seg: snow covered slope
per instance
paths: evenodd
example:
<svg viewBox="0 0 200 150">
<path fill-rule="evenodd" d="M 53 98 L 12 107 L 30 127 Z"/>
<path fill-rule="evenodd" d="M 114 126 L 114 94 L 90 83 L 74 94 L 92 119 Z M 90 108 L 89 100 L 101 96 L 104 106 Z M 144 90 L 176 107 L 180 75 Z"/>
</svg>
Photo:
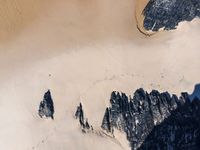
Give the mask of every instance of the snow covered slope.
<svg viewBox="0 0 200 150">
<path fill-rule="evenodd" d="M 197 19 L 190 23 L 182 23 L 179 29 L 173 32 L 158 34 L 151 38 L 147 38 L 140 34 L 136 27 L 134 18 L 135 2 L 131 0 L 126 1 L 114 0 L 88 0 L 84 1 L 76 0 L 66 0 L 35 2 L 27 3 L 21 0 L 15 1 L 15 3 L 26 8 L 30 7 L 34 4 L 34 10 L 28 9 L 33 16 L 34 14 L 34 19 L 30 17 L 28 12 L 23 12 L 18 16 L 14 16 L 14 20 L 20 18 L 15 25 L 11 20 L 12 32 L 4 30 L 0 34 L 1 39 L 0 43 L 0 116 L 1 120 L 0 125 L 0 149 L 5 150 L 29 150 L 33 149 L 40 150 L 77 150 L 81 149 L 86 150 L 100 150 L 104 149 L 113 150 L 129 149 L 128 145 L 123 133 L 119 133 L 116 139 L 112 139 L 106 136 L 101 136 L 94 134 L 85 135 L 80 132 L 79 124 L 73 117 L 77 105 L 82 101 L 87 115 L 96 130 L 99 130 L 104 113 L 105 107 L 108 106 L 110 93 L 114 90 L 130 93 L 139 87 L 143 87 L 148 90 L 155 88 L 163 91 L 167 90 L 172 93 L 180 93 L 180 91 L 192 91 L 194 84 L 199 83 L 199 69 L 200 65 L 199 56 L 199 35 L 200 31 L 199 27 L 200 23 Z M 37 114 L 40 102 L 44 93 L 49 89 L 51 90 L 55 108 L 54 120 L 42 119 Z M 14 10 L 15 6 L 8 3 L 0 2 L 4 7 L 0 11 Z M 24 23 L 25 18 L 29 18 L 28 23 Z M 4 22 L 0 21 L 1 26 L 4 26 Z M 11 17 L 9 12 L 7 18 Z"/>
</svg>

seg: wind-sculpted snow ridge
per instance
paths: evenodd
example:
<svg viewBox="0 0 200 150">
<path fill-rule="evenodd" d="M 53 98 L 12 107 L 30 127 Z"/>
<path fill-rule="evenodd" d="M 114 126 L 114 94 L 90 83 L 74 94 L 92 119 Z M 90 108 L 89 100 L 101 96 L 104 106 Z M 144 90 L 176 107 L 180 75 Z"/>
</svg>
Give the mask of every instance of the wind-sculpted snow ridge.
<svg viewBox="0 0 200 150">
<path fill-rule="evenodd" d="M 120 130 L 126 133 L 127 138 L 130 143 L 132 149 L 134 150 L 138 149 L 153 129 L 156 126 L 163 122 L 163 120 L 170 116 L 174 110 L 175 110 L 179 107 L 182 107 L 186 102 L 190 102 L 189 95 L 186 93 L 182 93 L 179 99 L 176 95 L 171 95 L 167 92 L 161 93 L 155 90 L 153 90 L 149 93 L 140 88 L 135 92 L 133 97 L 127 98 L 126 94 L 117 92 L 112 92 L 111 96 L 110 101 L 111 106 L 106 109 L 102 124 L 102 128 L 108 132 L 115 133 L 114 129 Z"/>
<path fill-rule="evenodd" d="M 42 101 L 40 103 L 38 113 L 41 118 L 44 117 L 48 117 L 46 118 L 51 117 L 53 120 L 54 118 L 54 106 L 53 101 L 52 99 L 50 90 L 48 90 L 44 95 L 44 97 Z"/>
<path fill-rule="evenodd" d="M 190 21 L 196 17 L 200 17 L 200 1 L 198 0 L 150 0 L 143 11 L 144 19 L 143 25 L 146 30 L 157 31 L 162 28 L 165 30 L 168 30 L 175 29 L 179 22 L 186 21 Z"/>
</svg>

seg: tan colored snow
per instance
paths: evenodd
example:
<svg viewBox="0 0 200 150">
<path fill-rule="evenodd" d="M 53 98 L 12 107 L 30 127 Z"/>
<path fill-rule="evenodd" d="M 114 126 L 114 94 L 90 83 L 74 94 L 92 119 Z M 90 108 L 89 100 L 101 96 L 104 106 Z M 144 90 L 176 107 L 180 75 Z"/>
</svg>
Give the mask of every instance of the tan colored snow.
<svg viewBox="0 0 200 150">
<path fill-rule="evenodd" d="M 199 82 L 200 55 L 199 48 L 200 21 L 196 19 L 190 23 L 182 22 L 177 30 L 163 33 L 156 34 L 150 38 L 143 35 L 137 30 L 135 23 L 135 0 L 129 0 L 124 1 L 118 0 L 59 0 L 39 1 L 7 0 L 5 1 L 0 1 L 0 12 L 5 13 L 5 19 L 3 19 L 4 15 L 1 15 L 0 27 L 0 86 L 0 149 L 5 150 L 30 150 L 28 149 L 49 150 L 77 150 L 81 149 L 86 150 L 100 150 L 105 149 L 112 150 L 129 149 L 126 142 L 119 143 L 114 140 L 107 137 L 101 137 L 94 134 L 84 135 L 79 130 L 78 122 L 73 118 L 73 114 L 79 102 L 82 101 L 86 115 L 95 128 L 99 129 L 105 109 L 109 104 L 109 99 L 110 93 L 114 90 L 118 90 L 131 94 L 137 88 L 143 87 L 147 90 L 156 89 L 163 91 L 167 90 L 173 93 L 180 93 L 180 91 L 187 91 L 192 92 L 194 84 Z M 55 105 L 55 121 L 40 119 L 37 114 L 38 105 L 44 93 L 47 89 L 51 89 Z M 120 137 L 124 135 L 117 134 L 117 140 L 126 141 Z M 17 11 L 23 12 L 17 15 Z"/>
</svg>

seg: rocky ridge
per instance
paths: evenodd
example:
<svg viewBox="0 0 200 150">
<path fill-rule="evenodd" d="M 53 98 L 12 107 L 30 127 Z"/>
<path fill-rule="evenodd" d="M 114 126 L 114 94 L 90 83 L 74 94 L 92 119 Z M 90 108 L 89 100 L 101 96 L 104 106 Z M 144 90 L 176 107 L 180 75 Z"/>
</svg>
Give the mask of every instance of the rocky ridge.
<svg viewBox="0 0 200 150">
<path fill-rule="evenodd" d="M 141 150 L 143 149 L 144 141 L 148 143 L 145 139 L 153 132 L 154 128 L 158 126 L 163 123 L 166 119 L 177 115 L 173 114 L 179 109 L 183 108 L 186 104 L 191 106 L 192 104 L 189 98 L 189 94 L 185 93 L 181 93 L 181 96 L 178 98 L 175 94 L 171 95 L 167 92 L 160 93 L 159 91 L 153 90 L 149 93 L 140 88 L 141 89 L 136 90 L 133 96 L 128 97 L 125 93 L 112 92 L 111 96 L 110 101 L 111 106 L 106 108 L 105 114 L 102 123 L 102 128 L 108 132 L 114 134 L 114 130 L 116 129 L 126 133 L 127 139 L 128 139 L 133 150 L 139 149 L 141 145 Z M 157 134 L 158 138 L 165 133 L 159 135 Z M 191 107 L 191 111 L 193 111 L 194 107 Z M 169 136 L 168 133 L 166 133 L 166 136 Z M 197 129 L 195 127 L 191 127 L 194 129 Z M 193 113 L 196 113 L 195 109 Z M 167 132 L 164 130 L 163 128 L 163 132 Z M 157 150 L 154 147 L 153 149 Z M 150 148 L 146 148 L 149 150 Z"/>
<path fill-rule="evenodd" d="M 192 102 L 188 101 L 182 106 L 173 111 L 169 117 L 165 119 L 162 123 L 155 127 L 147 137 L 138 150 L 199 150 L 200 148 L 200 100 L 196 97 Z"/>
<path fill-rule="evenodd" d="M 177 26 L 180 22 L 185 21 L 190 21 L 194 19 L 196 17 L 200 17 L 200 1 L 198 0 L 149 0 L 149 1 L 144 9 L 142 13 L 144 17 L 143 25 L 146 30 L 149 31 L 157 31 L 162 28 L 165 30 L 169 30 L 176 29 Z"/>
</svg>

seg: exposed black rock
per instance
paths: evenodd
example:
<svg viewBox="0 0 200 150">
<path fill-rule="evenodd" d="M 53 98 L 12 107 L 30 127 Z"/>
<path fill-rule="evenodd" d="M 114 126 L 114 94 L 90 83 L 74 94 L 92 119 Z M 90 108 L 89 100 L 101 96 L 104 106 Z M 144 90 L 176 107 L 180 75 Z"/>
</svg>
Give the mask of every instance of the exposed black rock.
<svg viewBox="0 0 200 150">
<path fill-rule="evenodd" d="M 77 105 L 77 109 L 75 115 L 76 119 L 79 119 L 79 122 L 82 127 L 85 128 L 84 117 L 84 113 L 83 108 L 81 102 L 78 107 Z"/>
<path fill-rule="evenodd" d="M 157 31 L 161 28 L 164 28 L 164 30 L 168 30 L 175 29 L 179 22 L 186 21 L 190 21 L 196 17 L 200 17 L 200 1 L 198 0 L 150 0 L 145 8 L 143 12 L 144 17 L 144 28 L 147 30 Z"/>
<path fill-rule="evenodd" d="M 111 113 L 111 109 L 110 108 L 106 108 L 106 109 L 103 120 L 102 127 L 104 129 L 109 132 L 111 132 L 111 119 L 110 115 Z"/>
<path fill-rule="evenodd" d="M 41 118 L 44 117 L 48 117 L 46 118 L 51 117 L 53 120 L 54 118 L 54 106 L 53 101 L 52 99 L 50 90 L 48 90 L 44 95 L 44 97 L 42 101 L 40 103 L 38 113 Z"/>
<path fill-rule="evenodd" d="M 88 119 L 86 119 L 85 126 L 85 128 L 89 130 L 90 128 L 90 126 L 88 122 Z"/>
<path fill-rule="evenodd" d="M 138 150 L 199 150 L 200 148 L 200 101 L 198 98 L 191 101 L 193 102 L 188 102 L 174 110 L 169 117 L 165 119 L 162 123 L 154 127 L 154 128 L 145 140 L 142 145 Z"/>
<path fill-rule="evenodd" d="M 75 118 L 78 119 L 79 119 L 80 126 L 82 127 L 82 130 L 85 134 L 86 132 L 86 130 L 91 130 L 89 129 L 93 130 L 93 127 L 89 124 L 88 119 L 84 117 L 84 113 L 82 103 L 80 103 L 78 107 L 77 105 L 77 109 L 75 114 Z"/>
<path fill-rule="evenodd" d="M 196 84 L 193 92 L 190 96 L 190 100 L 192 101 L 196 96 L 199 100 L 200 98 L 200 84 Z"/>
<path fill-rule="evenodd" d="M 167 92 L 161 93 L 155 90 L 148 93 L 141 88 L 141 89 L 136 90 L 133 97 L 128 98 L 124 93 L 112 92 L 110 100 L 111 106 L 106 109 L 102 124 L 102 128 L 108 132 L 114 133 L 114 128 L 125 132 L 133 150 L 138 149 L 140 146 L 151 132 L 155 126 L 159 125 L 165 118 L 169 117 L 174 110 L 178 107 L 182 107 L 188 99 L 188 94 L 183 92 L 180 98 L 175 95 L 171 95 Z"/>
</svg>

